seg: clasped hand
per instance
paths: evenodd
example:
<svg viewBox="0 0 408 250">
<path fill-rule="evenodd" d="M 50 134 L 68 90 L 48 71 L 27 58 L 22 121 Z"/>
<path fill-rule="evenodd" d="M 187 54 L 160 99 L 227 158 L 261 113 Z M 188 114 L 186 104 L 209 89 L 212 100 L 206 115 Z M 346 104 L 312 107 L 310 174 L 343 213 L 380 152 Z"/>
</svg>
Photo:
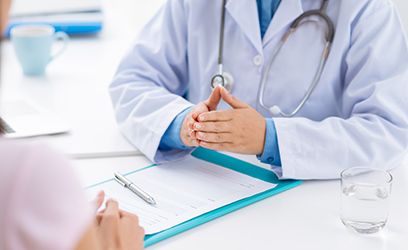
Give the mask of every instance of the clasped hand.
<svg viewBox="0 0 408 250">
<path fill-rule="evenodd" d="M 265 118 L 249 105 L 239 100 L 228 92 L 225 88 L 217 87 L 213 91 L 207 100 L 195 106 L 185 118 L 180 133 L 181 139 L 186 146 L 199 146 L 210 149 L 245 154 L 262 154 L 265 140 L 266 123 Z M 221 99 L 231 106 L 231 109 L 225 110 L 216 110 Z"/>
</svg>

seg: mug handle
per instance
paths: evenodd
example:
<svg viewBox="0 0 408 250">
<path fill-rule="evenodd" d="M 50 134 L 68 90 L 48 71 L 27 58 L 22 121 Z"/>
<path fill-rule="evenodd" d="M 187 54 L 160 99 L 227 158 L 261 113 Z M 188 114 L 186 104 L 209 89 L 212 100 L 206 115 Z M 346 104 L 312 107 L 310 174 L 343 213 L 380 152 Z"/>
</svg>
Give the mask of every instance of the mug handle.
<svg viewBox="0 0 408 250">
<path fill-rule="evenodd" d="M 69 36 L 64 32 L 56 32 L 54 35 L 54 41 L 62 41 L 63 43 L 62 47 L 56 52 L 51 56 L 50 61 L 50 62 L 52 61 L 61 55 L 66 49 L 68 45 L 69 40 Z"/>
</svg>

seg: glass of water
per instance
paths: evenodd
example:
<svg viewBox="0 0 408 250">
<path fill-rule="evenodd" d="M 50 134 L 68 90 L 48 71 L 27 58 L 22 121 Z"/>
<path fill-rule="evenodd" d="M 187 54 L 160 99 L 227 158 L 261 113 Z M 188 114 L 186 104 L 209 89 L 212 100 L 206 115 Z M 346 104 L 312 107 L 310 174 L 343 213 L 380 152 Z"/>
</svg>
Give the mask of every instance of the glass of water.
<svg viewBox="0 0 408 250">
<path fill-rule="evenodd" d="M 384 227 L 387 221 L 388 215 L 392 182 L 393 178 L 391 174 L 387 171 L 364 167 L 355 167 L 344 170 L 341 174 L 341 194 L 342 198 L 341 203 L 341 219 L 344 225 L 359 233 L 367 234 L 376 233 Z"/>
</svg>

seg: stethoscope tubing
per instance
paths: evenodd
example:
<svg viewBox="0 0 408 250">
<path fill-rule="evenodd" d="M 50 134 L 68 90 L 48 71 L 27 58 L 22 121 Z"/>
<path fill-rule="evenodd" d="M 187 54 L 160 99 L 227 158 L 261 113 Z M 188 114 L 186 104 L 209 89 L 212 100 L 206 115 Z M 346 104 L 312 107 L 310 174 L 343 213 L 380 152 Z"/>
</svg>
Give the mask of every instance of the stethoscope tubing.
<svg viewBox="0 0 408 250">
<path fill-rule="evenodd" d="M 334 25 L 330 18 L 323 12 L 327 6 L 327 0 L 325 0 L 320 10 L 314 10 L 308 11 L 299 16 L 291 25 L 290 28 L 283 37 L 280 42 L 276 50 L 273 54 L 271 59 L 263 75 L 260 86 L 258 94 L 258 98 L 260 106 L 269 111 L 272 115 L 277 116 L 286 117 L 286 118 L 295 116 L 304 106 L 309 99 L 320 80 L 330 52 L 332 43 L 334 39 L 335 30 Z M 317 16 L 323 19 L 327 26 L 326 43 L 322 53 L 318 68 L 312 82 L 309 87 L 307 91 L 301 100 L 299 104 L 295 107 L 293 111 L 289 113 L 283 112 L 279 106 L 275 105 L 271 107 L 267 107 L 267 106 L 264 102 L 265 87 L 269 77 L 270 71 L 273 65 L 278 54 L 291 35 L 297 30 L 302 23 L 302 21 L 311 16 Z"/>
<path fill-rule="evenodd" d="M 307 11 L 294 20 L 290 26 L 289 30 L 284 35 L 277 46 L 274 50 L 271 58 L 263 74 L 262 74 L 260 86 L 258 92 L 258 100 L 261 107 L 268 110 L 273 116 L 292 117 L 296 115 L 303 107 L 314 91 L 320 81 L 329 55 L 331 50 L 331 46 L 333 42 L 335 33 L 335 28 L 333 23 L 329 16 L 325 13 L 328 4 L 328 0 L 323 0 L 323 2 L 320 9 Z M 325 23 L 327 27 L 326 41 L 316 73 L 313 78 L 313 80 L 304 96 L 292 112 L 288 113 L 284 112 L 276 105 L 269 107 L 264 102 L 266 84 L 269 78 L 271 68 L 284 45 L 293 33 L 302 25 L 302 21 L 312 16 L 316 16 L 322 19 Z M 218 80 L 219 84 L 225 87 L 231 88 L 232 81 L 227 84 L 226 79 L 224 75 L 226 74 L 223 69 L 223 53 L 224 41 L 225 17 L 226 9 L 225 11 L 226 0 L 222 0 L 219 44 L 218 63 L 218 74 L 214 75 L 211 80 L 211 87 L 215 88 L 215 80 Z"/>
<path fill-rule="evenodd" d="M 225 10 L 226 0 L 222 0 L 222 6 L 223 6 L 221 10 L 221 19 L 220 26 L 219 43 L 218 62 L 218 66 L 219 74 L 222 75 L 223 71 L 223 50 L 224 46 L 225 24 L 225 14 L 226 14 Z"/>
</svg>

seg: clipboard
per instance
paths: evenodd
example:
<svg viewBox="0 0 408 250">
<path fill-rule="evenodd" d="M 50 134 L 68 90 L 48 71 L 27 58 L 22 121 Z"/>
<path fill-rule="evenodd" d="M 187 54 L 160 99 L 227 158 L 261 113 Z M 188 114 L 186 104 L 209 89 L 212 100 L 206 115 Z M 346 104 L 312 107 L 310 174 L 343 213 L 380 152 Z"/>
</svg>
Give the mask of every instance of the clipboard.
<svg viewBox="0 0 408 250">
<path fill-rule="evenodd" d="M 148 235 L 145 237 L 144 246 L 148 247 L 166 239 L 198 226 L 222 216 L 272 196 L 300 185 L 303 182 L 296 180 L 279 180 L 273 172 L 238 159 L 218 152 L 202 148 L 198 148 L 192 152 L 192 156 L 205 161 L 236 171 L 267 182 L 278 184 L 277 186 L 264 192 L 258 194 L 236 202 L 227 205 L 211 211 L 168 229 L 155 234 Z"/>
</svg>

